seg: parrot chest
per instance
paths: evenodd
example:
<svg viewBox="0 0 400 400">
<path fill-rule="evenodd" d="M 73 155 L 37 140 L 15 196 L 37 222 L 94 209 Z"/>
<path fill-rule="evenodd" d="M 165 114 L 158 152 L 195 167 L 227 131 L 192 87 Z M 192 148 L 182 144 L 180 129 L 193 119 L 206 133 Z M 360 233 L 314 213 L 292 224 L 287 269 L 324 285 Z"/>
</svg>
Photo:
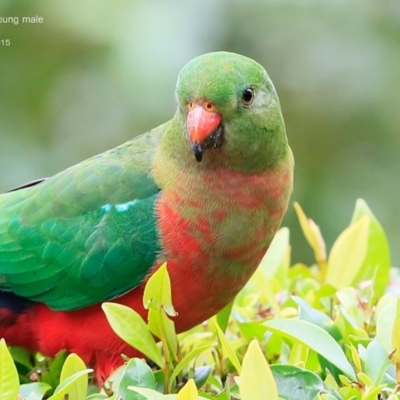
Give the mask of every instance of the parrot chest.
<svg viewBox="0 0 400 400">
<path fill-rule="evenodd" d="M 292 184 L 292 175 L 289 169 L 281 168 L 262 175 L 246 176 L 224 170 L 214 172 L 212 176 L 200 176 L 194 185 L 184 176 L 178 177 L 174 191 L 164 191 L 157 203 L 158 228 L 162 251 L 157 260 L 157 266 L 166 261 L 171 279 L 174 304 L 179 314 L 185 314 L 182 330 L 201 322 L 217 312 L 234 298 L 251 276 L 268 248 L 286 210 Z M 188 313 L 193 321 L 188 321 Z"/>
</svg>

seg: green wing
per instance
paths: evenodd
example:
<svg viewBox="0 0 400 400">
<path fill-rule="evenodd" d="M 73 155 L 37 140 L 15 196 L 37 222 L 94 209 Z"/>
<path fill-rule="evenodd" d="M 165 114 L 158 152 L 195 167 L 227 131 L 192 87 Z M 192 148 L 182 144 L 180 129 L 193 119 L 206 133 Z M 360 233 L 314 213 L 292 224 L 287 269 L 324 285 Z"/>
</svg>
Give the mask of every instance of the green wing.
<svg viewBox="0 0 400 400">
<path fill-rule="evenodd" d="M 78 164 L 34 186 L 0 195 L 0 284 L 2 290 L 10 290 L 21 296 L 45 303 L 54 309 L 69 310 L 83 307 L 107 300 L 131 290 L 141 282 L 152 265 L 159 250 L 154 209 L 154 205 L 159 189 L 151 177 L 152 161 L 154 153 L 166 124 L 157 128 L 122 145 Z"/>
</svg>

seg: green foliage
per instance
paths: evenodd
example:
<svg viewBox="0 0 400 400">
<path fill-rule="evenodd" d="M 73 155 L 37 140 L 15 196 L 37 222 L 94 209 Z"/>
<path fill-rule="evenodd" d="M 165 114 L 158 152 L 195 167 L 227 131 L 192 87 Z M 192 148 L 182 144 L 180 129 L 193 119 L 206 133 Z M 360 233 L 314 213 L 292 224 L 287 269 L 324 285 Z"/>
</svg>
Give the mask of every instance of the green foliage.
<svg viewBox="0 0 400 400">
<path fill-rule="evenodd" d="M 256 340 L 254 340 L 249 343 L 248 349 L 243 358 L 243 369 L 240 375 L 240 385 L 239 383 L 241 399 L 261 399 L 268 395 L 268 399 L 273 400 L 278 400 L 278 390 L 270 368 Z"/>
<path fill-rule="evenodd" d="M 400 375 L 400 300 L 394 293 L 399 282 L 394 270 L 390 271 L 390 255 L 384 231 L 363 200 L 358 200 L 350 225 L 341 233 L 328 254 L 319 227 L 303 213 L 299 205 L 295 206 L 303 232 L 315 255 L 315 264 L 309 266 L 299 263 L 290 266 L 289 230 L 284 227 L 278 232 L 267 255 L 250 281 L 237 297 L 233 305 L 229 305 L 216 316 L 187 332 L 177 335 L 173 321 L 176 314 L 173 306 L 168 272 L 165 264 L 151 277 L 146 287 L 143 302 L 149 312 L 147 323 L 133 310 L 115 303 L 104 303 L 103 308 L 112 327 L 119 336 L 157 364 L 153 369 L 143 360 L 132 358 L 111 376 L 101 392 L 87 394 L 87 375 L 89 371 L 77 355 L 71 355 L 66 359 L 61 355 L 46 367 L 49 372 L 36 375 L 37 383 L 23 383 L 19 388 L 21 398 L 32 400 L 42 399 L 44 394 L 52 393 L 51 400 L 64 399 L 111 400 L 173 399 L 178 400 L 207 399 L 229 400 L 233 399 L 250 400 L 263 398 L 293 400 L 349 400 L 398 399 Z M 0 344 L 1 373 L 0 386 L 3 391 L 15 397 L 18 392 L 18 374 L 3 340 Z M 17 369 L 25 371 L 29 365 L 25 353 L 12 349 Z M 43 365 L 43 359 L 37 355 L 37 364 Z"/>
<path fill-rule="evenodd" d="M 153 360 L 156 364 L 160 366 L 164 365 L 164 362 L 148 327 L 137 312 L 125 306 L 115 303 L 103 303 L 102 307 L 106 315 L 109 322 L 113 328 L 117 335 L 133 347 L 137 349 L 146 356 Z"/>
<path fill-rule="evenodd" d="M 65 361 L 60 374 L 60 383 L 55 390 L 53 395 L 48 400 L 64 400 L 66 396 L 70 400 L 79 400 L 85 397 L 88 389 L 88 382 L 87 375 L 93 370 L 87 369 L 83 361 L 75 354 L 70 354 Z"/>
<path fill-rule="evenodd" d="M 116 399 L 133 400 L 139 400 L 143 399 L 143 397 L 129 389 L 129 386 L 142 387 L 154 390 L 156 389 L 156 383 L 154 375 L 152 371 L 148 365 L 142 360 L 134 358 L 128 361 L 122 372 L 121 378 L 118 384 L 118 388 L 115 395 Z"/>
<path fill-rule="evenodd" d="M 14 364 L 11 356 L 7 349 L 4 339 L 0 339 L 0 392 L 4 397 L 12 399 L 17 397 L 19 385 L 18 378 L 18 374 L 16 368 Z"/>
</svg>

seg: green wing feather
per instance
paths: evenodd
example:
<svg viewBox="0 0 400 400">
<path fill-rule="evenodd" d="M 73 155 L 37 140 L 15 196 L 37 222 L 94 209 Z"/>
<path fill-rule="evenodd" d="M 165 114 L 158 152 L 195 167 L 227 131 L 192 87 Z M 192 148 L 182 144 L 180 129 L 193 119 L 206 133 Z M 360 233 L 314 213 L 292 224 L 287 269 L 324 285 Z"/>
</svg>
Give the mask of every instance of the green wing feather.
<svg viewBox="0 0 400 400">
<path fill-rule="evenodd" d="M 0 280 L 3 290 L 10 290 L 21 296 L 45 303 L 54 309 L 69 310 L 84 307 L 113 298 L 130 290 L 141 282 L 152 265 L 159 250 L 154 209 L 154 204 L 159 190 L 151 176 L 152 158 L 166 124 L 159 127 L 116 148 L 82 162 L 34 186 L 0 195 Z"/>
</svg>

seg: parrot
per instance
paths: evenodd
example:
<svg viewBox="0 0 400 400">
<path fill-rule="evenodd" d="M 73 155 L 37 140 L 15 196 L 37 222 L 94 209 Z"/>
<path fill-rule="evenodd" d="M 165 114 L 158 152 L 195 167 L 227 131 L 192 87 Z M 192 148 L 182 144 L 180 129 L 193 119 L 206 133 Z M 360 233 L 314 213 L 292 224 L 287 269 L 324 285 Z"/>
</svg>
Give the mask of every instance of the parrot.
<svg viewBox="0 0 400 400">
<path fill-rule="evenodd" d="M 142 301 L 145 285 L 151 275 L 165 262 L 171 280 L 172 300 L 177 314 L 173 319 L 177 332 L 183 332 L 207 320 L 231 302 L 252 276 L 266 252 L 286 213 L 293 186 L 294 159 L 288 141 L 278 95 L 265 69 L 255 60 L 236 53 L 217 51 L 195 57 L 184 66 L 178 75 L 175 93 L 177 108 L 171 120 L 112 149 L 92 157 L 48 178 L 35 180 L 0 195 L 0 335 L 8 345 L 20 346 L 53 358 L 60 350 L 78 354 L 86 364 L 93 367 L 97 381 L 101 383 L 124 362 L 121 354 L 131 357 L 142 356 L 113 332 L 101 307 L 103 302 L 114 302 L 130 307 L 146 320 L 147 314 Z"/>
</svg>

